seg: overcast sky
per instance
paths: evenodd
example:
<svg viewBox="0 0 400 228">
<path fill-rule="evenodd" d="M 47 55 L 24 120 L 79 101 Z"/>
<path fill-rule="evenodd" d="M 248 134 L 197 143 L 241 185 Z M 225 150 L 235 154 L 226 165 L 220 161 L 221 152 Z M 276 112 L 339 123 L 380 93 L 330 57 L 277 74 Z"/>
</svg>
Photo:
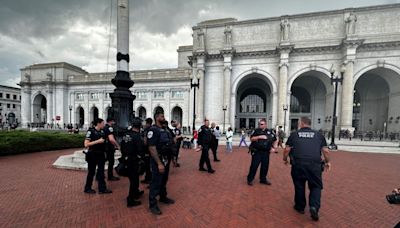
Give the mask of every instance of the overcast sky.
<svg viewBox="0 0 400 228">
<path fill-rule="evenodd" d="M 20 68 L 36 63 L 55 62 L 64 61 L 78 66 L 90 72 L 115 71 L 116 37 L 116 0 L 0 0 L 0 85 L 16 86 L 20 79 Z M 130 0 L 130 40 L 131 70 L 177 67 L 177 55 L 176 50 L 179 45 L 190 45 L 192 41 L 192 32 L 191 27 L 201 21 L 205 20 L 228 17 L 233 17 L 241 20 L 337 9 L 384 4 L 400 3 L 400 0 L 358 0 L 354 1 L 344 0 L 329 1 L 323 0 Z M 108 59 L 109 41 L 111 45 Z M 111 15 L 111 33 L 110 29 L 110 13 Z"/>
</svg>

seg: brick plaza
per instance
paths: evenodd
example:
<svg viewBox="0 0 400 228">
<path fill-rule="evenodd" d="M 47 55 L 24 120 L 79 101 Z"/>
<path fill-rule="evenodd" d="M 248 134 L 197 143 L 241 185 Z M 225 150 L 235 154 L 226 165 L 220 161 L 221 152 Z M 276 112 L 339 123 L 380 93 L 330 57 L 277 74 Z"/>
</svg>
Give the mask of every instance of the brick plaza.
<svg viewBox="0 0 400 228">
<path fill-rule="evenodd" d="M 146 192 L 141 199 L 142 205 L 135 208 L 127 208 L 125 199 L 128 191 L 128 179 L 123 177 L 121 181 L 108 183 L 109 188 L 113 190 L 113 194 L 105 195 L 89 195 L 82 193 L 86 172 L 55 169 L 51 165 L 60 155 L 71 154 L 74 150 L 53 151 L 5 157 L 0 157 L 0 227 L 392 227 L 400 221 L 400 206 L 387 204 L 385 197 L 393 188 L 400 187 L 400 155 L 340 152 L 332 152 L 332 170 L 324 175 L 324 186 L 319 222 L 311 221 L 307 206 L 305 215 L 301 215 L 293 210 L 293 186 L 290 175 L 290 168 L 282 163 L 282 151 L 277 154 L 271 154 L 269 178 L 272 186 L 259 185 L 256 178 L 255 185 L 251 187 L 246 184 L 246 177 L 251 159 L 245 148 L 234 148 L 233 154 L 226 154 L 224 147 L 219 146 L 221 163 L 213 163 L 216 174 L 198 172 L 198 162 L 200 154 L 192 150 L 181 150 L 181 168 L 171 168 L 168 190 L 169 196 L 176 200 L 176 204 L 169 206 L 161 205 L 162 216 L 153 216 L 148 209 L 148 191 L 145 184 L 140 187 Z"/>
</svg>

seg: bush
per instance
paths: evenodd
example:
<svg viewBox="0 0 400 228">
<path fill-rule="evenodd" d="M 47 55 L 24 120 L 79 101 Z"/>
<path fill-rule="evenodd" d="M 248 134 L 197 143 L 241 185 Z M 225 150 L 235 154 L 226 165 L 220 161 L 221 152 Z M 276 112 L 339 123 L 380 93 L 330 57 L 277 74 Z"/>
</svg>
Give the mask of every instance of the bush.
<svg viewBox="0 0 400 228">
<path fill-rule="evenodd" d="M 0 156 L 6 155 L 36 152 L 62 149 L 83 147 L 84 135 L 82 134 L 68 134 L 64 132 L 31 132 L 20 130 L 15 131 L 0 131 Z"/>
</svg>

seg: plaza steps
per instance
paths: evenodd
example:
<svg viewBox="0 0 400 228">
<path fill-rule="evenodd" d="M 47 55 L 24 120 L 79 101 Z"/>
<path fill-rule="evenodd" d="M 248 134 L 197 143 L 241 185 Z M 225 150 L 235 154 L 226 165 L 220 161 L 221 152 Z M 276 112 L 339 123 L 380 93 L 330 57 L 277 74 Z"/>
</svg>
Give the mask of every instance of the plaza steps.
<svg viewBox="0 0 400 228">
<path fill-rule="evenodd" d="M 83 153 L 83 149 L 81 150 L 75 151 L 73 154 L 69 155 L 65 155 L 61 156 L 53 163 L 53 167 L 62 169 L 79 170 L 87 170 L 87 163 L 85 160 L 85 154 Z M 121 152 L 117 150 L 115 154 L 115 163 L 114 167 L 119 164 L 118 158 L 122 157 L 121 156 Z M 106 162 L 105 169 L 106 171 L 108 166 L 108 162 Z"/>
</svg>

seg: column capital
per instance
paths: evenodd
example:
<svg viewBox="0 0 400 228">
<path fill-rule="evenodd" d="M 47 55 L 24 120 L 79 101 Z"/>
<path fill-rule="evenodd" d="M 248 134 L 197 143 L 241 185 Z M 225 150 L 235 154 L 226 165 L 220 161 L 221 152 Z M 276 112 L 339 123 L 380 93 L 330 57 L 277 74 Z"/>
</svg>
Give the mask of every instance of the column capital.
<svg viewBox="0 0 400 228">
<path fill-rule="evenodd" d="M 342 44 L 343 47 L 347 49 L 356 49 L 361 45 L 364 43 L 365 39 L 360 39 L 356 37 L 351 38 L 347 37 L 349 38 L 343 39 Z"/>
<path fill-rule="evenodd" d="M 280 45 L 276 47 L 276 50 L 281 54 L 288 54 L 293 50 L 295 45 L 293 45 L 289 43 L 281 43 Z"/>
<path fill-rule="evenodd" d="M 226 64 L 225 66 L 224 64 L 224 72 L 227 71 L 231 72 L 232 70 L 232 66 L 230 64 Z"/>
<path fill-rule="evenodd" d="M 290 64 L 289 63 L 289 62 L 281 60 L 280 65 L 279 63 L 279 68 L 286 67 L 288 68 Z"/>
<path fill-rule="evenodd" d="M 235 53 L 235 49 L 233 48 L 225 48 L 221 50 L 220 49 L 220 54 L 224 56 L 222 57 L 232 57 L 234 54 Z"/>
</svg>

